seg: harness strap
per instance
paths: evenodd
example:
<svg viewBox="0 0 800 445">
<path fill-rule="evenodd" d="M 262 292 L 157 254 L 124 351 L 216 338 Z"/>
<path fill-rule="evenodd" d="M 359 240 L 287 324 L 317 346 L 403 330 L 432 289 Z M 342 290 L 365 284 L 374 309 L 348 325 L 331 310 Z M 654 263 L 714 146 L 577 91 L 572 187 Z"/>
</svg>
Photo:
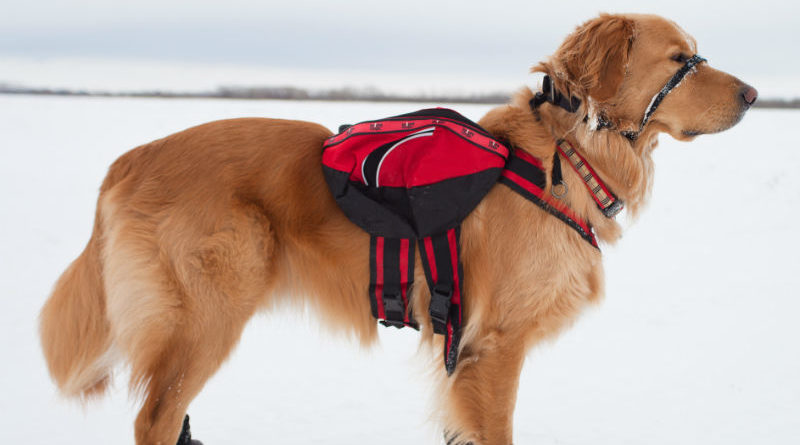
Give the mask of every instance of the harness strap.
<svg viewBox="0 0 800 445">
<path fill-rule="evenodd" d="M 647 123 L 667 94 L 680 84 L 684 77 L 698 64 L 707 60 L 696 53 L 691 58 L 687 59 L 685 63 L 662 88 L 659 92 L 655 94 L 646 110 L 638 130 L 635 134 L 634 140 L 644 128 Z M 627 133 L 631 132 L 623 132 Z"/>
<path fill-rule="evenodd" d="M 418 324 L 414 321 L 411 311 L 408 306 L 411 287 L 413 283 L 414 271 L 414 246 L 410 239 L 390 238 L 375 236 L 371 236 L 370 243 L 370 281 L 369 294 L 372 314 L 381 324 L 398 328 L 409 326 L 418 330 Z"/>
<path fill-rule="evenodd" d="M 592 168 L 590 164 L 580 155 L 568 141 L 564 140 L 558 140 L 556 144 L 558 152 L 568 160 L 570 161 L 570 165 L 578 174 L 582 179 L 584 184 L 599 208 L 606 217 L 612 218 L 618 214 L 624 207 L 624 203 L 616 197 L 602 181 Z"/>
<path fill-rule="evenodd" d="M 546 177 L 540 161 L 522 150 L 516 148 L 511 154 L 499 181 L 560 220 L 576 231 L 581 237 L 595 247 L 599 249 L 596 239 L 588 222 L 580 218 L 570 209 L 560 201 L 549 198 L 544 191 L 546 184 Z"/>
<path fill-rule="evenodd" d="M 559 199 L 563 198 L 568 192 L 568 188 L 566 184 L 563 180 L 563 176 L 561 168 L 561 163 L 560 159 L 556 153 L 553 157 L 553 163 L 551 171 L 551 195 Z"/>
<path fill-rule="evenodd" d="M 449 230 L 445 233 L 424 238 L 419 241 L 420 255 L 431 295 L 429 309 L 434 333 L 445 335 L 444 350 L 444 359 L 446 371 L 450 376 L 454 371 L 457 363 L 458 351 L 462 330 L 462 306 L 463 270 L 460 260 L 460 226 Z"/>
</svg>

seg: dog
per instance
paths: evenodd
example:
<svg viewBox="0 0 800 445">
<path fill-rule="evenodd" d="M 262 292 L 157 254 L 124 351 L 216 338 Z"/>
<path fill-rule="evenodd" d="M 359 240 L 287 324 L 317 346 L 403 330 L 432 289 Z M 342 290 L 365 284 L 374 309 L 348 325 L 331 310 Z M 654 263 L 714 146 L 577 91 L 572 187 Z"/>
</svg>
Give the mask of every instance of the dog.
<svg viewBox="0 0 800 445">
<path fill-rule="evenodd" d="M 377 329 L 366 293 L 369 283 L 369 235 L 347 219 L 328 190 L 320 165 L 323 144 L 333 133 L 314 123 L 250 117 L 207 123 L 136 148 L 114 161 L 100 189 L 93 232 L 84 251 L 61 276 L 40 315 L 40 335 L 50 374 L 64 395 L 87 399 L 105 392 L 115 363 L 123 361 L 131 367 L 131 388 L 144 396 L 135 425 L 136 445 L 174 444 L 178 440 L 188 405 L 231 352 L 252 314 L 290 301 L 314 309 L 329 328 L 353 334 L 365 346 L 375 341 Z M 697 55 L 696 41 L 673 22 L 652 15 L 602 15 L 577 27 L 550 58 L 531 69 L 548 77 L 541 92 L 523 88 L 505 105 L 492 109 L 478 123 L 493 136 L 540 160 L 549 179 L 556 165 L 565 164 L 561 181 L 548 180 L 544 191 L 591 225 L 599 241 L 612 244 L 622 233 L 619 223 L 605 213 L 566 154 L 555 151 L 556 141 L 567 140 L 595 176 L 634 216 L 647 201 L 653 177 L 652 153 L 662 132 L 682 141 L 731 128 L 757 99 L 757 90 L 730 75 L 714 69 Z M 457 367 L 451 376 L 436 368 L 445 435 L 448 444 L 512 444 L 512 420 L 519 377 L 527 350 L 554 336 L 603 295 L 602 254 L 567 225 L 506 187 L 494 186 L 461 226 L 461 256 L 465 278 L 464 324 Z M 432 334 L 430 315 L 417 309 L 422 341 L 441 352 L 442 338 Z M 431 295 L 425 286 L 415 286 L 411 295 L 411 307 L 427 308 Z M 418 256 L 414 282 L 425 280 Z"/>
</svg>

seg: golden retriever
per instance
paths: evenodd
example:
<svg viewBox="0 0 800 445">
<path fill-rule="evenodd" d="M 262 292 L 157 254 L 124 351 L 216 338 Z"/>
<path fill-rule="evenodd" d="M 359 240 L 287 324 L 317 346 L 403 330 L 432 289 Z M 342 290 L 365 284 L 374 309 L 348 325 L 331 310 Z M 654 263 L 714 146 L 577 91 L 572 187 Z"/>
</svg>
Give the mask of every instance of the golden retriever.
<svg viewBox="0 0 800 445">
<path fill-rule="evenodd" d="M 41 341 L 51 375 L 65 396 L 90 397 L 106 390 L 114 363 L 122 360 L 132 368 L 131 387 L 143 392 L 143 405 L 134 424 L 137 445 L 174 445 L 189 404 L 232 351 L 252 314 L 289 300 L 315 309 L 330 328 L 352 332 L 365 345 L 375 341 L 377 328 L 367 296 L 369 235 L 345 218 L 328 189 L 321 170 L 321 146 L 333 133 L 316 123 L 248 117 L 204 124 L 130 150 L 113 163 L 100 189 L 93 233 L 84 251 L 61 276 L 41 314 Z M 602 15 L 579 26 L 549 59 L 531 70 L 548 74 L 555 89 L 582 102 L 575 113 L 547 102 L 531 109 L 532 90 L 523 88 L 507 105 L 494 108 L 479 122 L 488 132 L 542 160 L 548 175 L 554 159 L 554 140 L 567 139 L 633 214 L 646 202 L 653 176 L 652 152 L 661 132 L 683 141 L 734 126 L 756 98 L 756 90 L 732 76 L 699 62 L 661 104 L 635 139 L 623 134 L 638 131 L 652 98 L 697 51 L 695 40 L 675 24 L 655 15 Z M 436 368 L 444 426 L 449 443 L 512 444 L 512 418 L 520 372 L 528 349 L 571 323 L 585 306 L 599 300 L 603 293 L 602 254 L 566 225 L 504 186 L 494 187 L 461 225 L 462 258 L 466 283 L 465 321 L 458 365 L 452 377 Z M 564 167 L 563 178 L 568 190 L 562 202 L 591 224 L 601 242 L 613 243 L 621 233 L 619 223 L 600 212 L 576 171 Z M 423 341 L 441 352 L 442 337 L 432 335 L 428 311 L 417 310 Z M 430 296 L 425 285 L 413 289 L 411 306 L 427 309 Z M 417 258 L 416 283 L 425 280 Z"/>
</svg>

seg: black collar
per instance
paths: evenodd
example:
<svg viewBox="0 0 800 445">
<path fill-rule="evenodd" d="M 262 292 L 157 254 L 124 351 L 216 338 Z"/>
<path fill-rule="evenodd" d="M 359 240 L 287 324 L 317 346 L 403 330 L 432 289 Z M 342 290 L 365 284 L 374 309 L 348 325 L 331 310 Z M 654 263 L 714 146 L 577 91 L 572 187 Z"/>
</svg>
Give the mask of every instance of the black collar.
<svg viewBox="0 0 800 445">
<path fill-rule="evenodd" d="M 555 88 L 549 76 L 545 75 L 543 80 L 542 91 L 536 93 L 534 97 L 529 102 L 532 109 L 535 109 L 543 103 L 548 102 L 558 106 L 569 112 L 576 112 L 580 108 L 581 101 L 578 97 L 572 96 L 568 98 Z"/>
</svg>

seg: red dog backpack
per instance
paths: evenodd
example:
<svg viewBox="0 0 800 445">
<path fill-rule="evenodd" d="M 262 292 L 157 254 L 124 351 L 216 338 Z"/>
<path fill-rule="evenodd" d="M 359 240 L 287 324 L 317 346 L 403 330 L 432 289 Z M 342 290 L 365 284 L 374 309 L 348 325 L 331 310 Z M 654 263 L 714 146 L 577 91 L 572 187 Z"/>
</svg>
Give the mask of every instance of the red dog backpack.
<svg viewBox="0 0 800 445">
<path fill-rule="evenodd" d="M 373 316 L 386 326 L 419 328 L 409 307 L 410 290 L 413 284 L 415 249 L 418 245 L 431 297 L 429 309 L 434 332 L 445 335 L 444 362 L 449 375 L 455 370 L 461 333 L 464 278 L 459 256 L 460 224 L 498 181 L 560 218 L 595 244 L 590 228 L 544 197 L 545 175 L 539 160 L 519 150 L 514 153 L 478 125 L 452 110 L 437 108 L 341 127 L 339 133 L 324 142 L 322 160 L 325 178 L 336 201 L 349 219 L 371 235 L 369 296 Z"/>
<path fill-rule="evenodd" d="M 463 276 L 459 259 L 459 224 L 498 181 L 506 162 L 509 150 L 472 121 L 449 109 L 428 109 L 412 113 L 350 126 L 325 142 L 322 160 L 325 177 L 336 200 L 349 219 L 371 234 L 370 261 L 371 276 L 369 293 L 373 315 L 385 325 L 399 327 L 407 326 L 418 327 L 408 306 L 408 297 L 413 280 L 415 244 L 419 244 L 420 252 L 431 295 L 430 310 L 434 332 L 445 335 L 445 363 L 449 374 L 454 371 L 461 328 L 461 308 Z"/>
</svg>

